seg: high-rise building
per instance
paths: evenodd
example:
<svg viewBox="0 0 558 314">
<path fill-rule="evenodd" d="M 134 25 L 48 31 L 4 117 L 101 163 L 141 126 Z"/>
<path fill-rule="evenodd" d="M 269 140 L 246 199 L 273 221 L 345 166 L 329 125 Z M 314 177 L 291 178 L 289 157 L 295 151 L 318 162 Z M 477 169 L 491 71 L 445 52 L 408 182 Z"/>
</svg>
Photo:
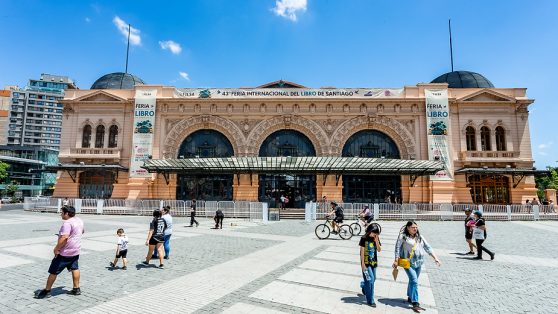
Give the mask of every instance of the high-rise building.
<svg viewBox="0 0 558 314">
<path fill-rule="evenodd" d="M 5 145 L 7 142 L 7 135 L 8 121 L 9 113 L 11 98 L 11 91 L 5 88 L 4 90 L 0 90 L 0 145 Z"/>
<path fill-rule="evenodd" d="M 62 124 L 62 116 L 63 106 L 60 102 L 63 98 L 65 89 L 77 89 L 73 80 L 65 76 L 61 76 L 46 74 L 41 74 L 40 80 L 30 79 L 28 85 L 24 89 L 12 88 L 11 95 L 11 103 L 8 128 L 7 144 L 11 146 L 37 146 L 50 149 L 59 150 Z"/>
</svg>

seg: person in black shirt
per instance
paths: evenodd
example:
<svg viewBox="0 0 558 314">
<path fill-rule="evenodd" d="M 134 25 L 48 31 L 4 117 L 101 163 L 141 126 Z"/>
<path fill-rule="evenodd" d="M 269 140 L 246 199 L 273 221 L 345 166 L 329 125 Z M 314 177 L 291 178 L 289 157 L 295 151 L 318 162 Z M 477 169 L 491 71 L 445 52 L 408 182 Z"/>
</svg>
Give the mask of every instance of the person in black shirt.
<svg viewBox="0 0 558 314">
<path fill-rule="evenodd" d="M 223 212 L 219 209 L 218 209 L 215 214 L 214 220 L 215 222 L 215 229 L 222 229 L 222 225 L 224 217 L 224 216 Z"/>
<path fill-rule="evenodd" d="M 482 251 L 484 251 L 490 255 L 492 261 L 494 259 L 495 253 L 492 252 L 485 247 L 484 248 L 483 243 L 486 239 L 487 235 L 485 221 L 482 217 L 482 213 L 479 211 L 475 211 L 474 215 L 476 219 L 475 228 L 482 230 L 484 235 L 483 234 L 483 239 L 476 238 L 475 241 L 476 241 L 477 251 L 477 257 L 473 259 L 482 260 Z"/>
<path fill-rule="evenodd" d="M 190 219 L 191 217 L 190 223 L 190 227 L 193 227 L 194 222 L 198 228 L 199 224 L 195 219 L 196 211 L 196 201 L 197 200 L 193 199 L 190 211 Z"/>
<path fill-rule="evenodd" d="M 360 249 L 360 261 L 364 282 L 360 284 L 363 286 L 363 292 L 366 298 L 367 304 L 373 307 L 377 307 L 374 301 L 374 285 L 376 277 L 376 269 L 378 264 L 377 253 L 381 251 L 381 245 L 379 237 L 381 230 L 380 224 L 372 223 L 367 228 L 365 233 L 361 238 L 359 243 Z"/>
<path fill-rule="evenodd" d="M 145 260 L 142 264 L 148 265 L 151 258 L 155 249 L 157 250 L 160 263 L 159 267 L 162 268 L 164 267 L 163 262 L 163 258 L 164 254 L 163 249 L 164 236 L 164 232 L 167 227 L 166 221 L 162 218 L 161 210 L 160 212 L 158 209 L 153 211 L 153 219 L 150 223 L 150 228 L 147 239 L 145 245 L 148 246 L 148 252 Z"/>
<path fill-rule="evenodd" d="M 465 235 L 466 243 L 467 241 L 469 248 L 469 252 L 465 254 L 468 255 L 473 255 L 475 254 L 474 250 L 476 247 L 472 240 L 473 233 L 473 229 L 475 221 L 474 217 L 472 216 L 472 212 L 470 208 L 467 207 L 464 211 L 466 216 L 464 223 L 465 225 Z"/>
<path fill-rule="evenodd" d="M 339 227 L 339 225 L 343 223 L 344 215 L 343 210 L 344 209 L 335 202 L 333 201 L 329 204 L 331 204 L 332 210 L 327 216 L 329 217 L 334 216 L 332 223 L 333 230 L 331 231 L 334 233 L 338 233 Z"/>
</svg>

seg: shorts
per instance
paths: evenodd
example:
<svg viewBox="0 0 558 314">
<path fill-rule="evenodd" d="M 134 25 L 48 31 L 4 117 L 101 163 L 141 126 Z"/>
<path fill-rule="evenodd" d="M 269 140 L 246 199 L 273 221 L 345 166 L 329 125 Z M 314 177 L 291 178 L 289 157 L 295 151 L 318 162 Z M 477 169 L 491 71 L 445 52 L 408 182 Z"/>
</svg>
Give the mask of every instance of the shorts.
<svg viewBox="0 0 558 314">
<path fill-rule="evenodd" d="M 164 239 L 157 239 L 153 237 L 151 237 L 149 241 L 149 245 L 155 245 L 161 243 L 165 242 L 164 241 Z"/>
<path fill-rule="evenodd" d="M 78 263 L 79 257 L 79 255 L 66 257 L 66 256 L 57 255 L 51 262 L 48 272 L 51 274 L 56 275 L 60 274 L 65 268 L 69 271 L 78 270 L 79 268 Z"/>
<path fill-rule="evenodd" d="M 334 220 L 334 222 L 339 223 L 343 223 L 343 217 L 335 217 Z"/>
<path fill-rule="evenodd" d="M 465 235 L 465 239 L 470 240 L 471 240 L 473 236 L 472 232 L 466 232 Z"/>
<path fill-rule="evenodd" d="M 366 222 L 369 223 L 371 223 L 374 219 L 374 217 L 372 216 L 368 216 L 370 217 L 364 217 Z"/>
<path fill-rule="evenodd" d="M 118 252 L 120 253 L 116 255 L 116 258 L 126 258 L 127 256 L 127 248 L 126 250 L 122 250 Z"/>
</svg>

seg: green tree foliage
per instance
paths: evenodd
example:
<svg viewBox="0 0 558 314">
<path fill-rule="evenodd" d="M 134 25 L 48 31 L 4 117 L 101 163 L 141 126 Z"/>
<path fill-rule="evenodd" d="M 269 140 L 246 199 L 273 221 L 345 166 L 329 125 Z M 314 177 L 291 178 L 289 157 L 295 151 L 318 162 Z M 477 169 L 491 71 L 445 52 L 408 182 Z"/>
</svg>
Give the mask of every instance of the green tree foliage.
<svg viewBox="0 0 558 314">
<path fill-rule="evenodd" d="M 6 185 L 6 195 L 10 197 L 11 197 L 11 201 L 12 203 L 16 203 L 17 201 L 17 199 L 15 195 L 16 191 L 19 189 L 19 185 L 17 182 L 13 181 L 10 184 Z"/>
<path fill-rule="evenodd" d="M 535 177 L 535 179 L 537 190 L 537 194 L 539 198 L 540 199 L 544 199 L 544 190 L 547 189 L 554 189 L 558 190 L 558 168 L 549 167 L 546 168 L 550 171 L 550 176 L 539 177 Z"/>
<path fill-rule="evenodd" d="M 4 180 L 8 175 L 7 170 L 10 166 L 6 163 L 0 161 L 0 182 L 3 182 Z"/>
</svg>

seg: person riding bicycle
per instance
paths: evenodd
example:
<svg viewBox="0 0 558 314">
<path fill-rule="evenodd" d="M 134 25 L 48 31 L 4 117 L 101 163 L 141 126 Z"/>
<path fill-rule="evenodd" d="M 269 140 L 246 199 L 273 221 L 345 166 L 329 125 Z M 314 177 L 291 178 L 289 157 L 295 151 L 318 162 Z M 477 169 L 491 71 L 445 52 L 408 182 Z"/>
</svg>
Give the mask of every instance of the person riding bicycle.
<svg viewBox="0 0 558 314">
<path fill-rule="evenodd" d="M 368 224 L 373 221 L 373 214 L 368 205 L 365 205 L 363 209 L 359 214 L 359 216 L 362 220 Z"/>
<path fill-rule="evenodd" d="M 332 221 L 333 233 L 338 233 L 339 229 L 339 225 L 344 222 L 343 221 L 344 217 L 343 208 L 336 203 L 336 202 L 332 201 L 331 203 L 332 211 L 326 216 L 330 217 L 334 215 L 336 215 L 335 216 Z"/>
</svg>

